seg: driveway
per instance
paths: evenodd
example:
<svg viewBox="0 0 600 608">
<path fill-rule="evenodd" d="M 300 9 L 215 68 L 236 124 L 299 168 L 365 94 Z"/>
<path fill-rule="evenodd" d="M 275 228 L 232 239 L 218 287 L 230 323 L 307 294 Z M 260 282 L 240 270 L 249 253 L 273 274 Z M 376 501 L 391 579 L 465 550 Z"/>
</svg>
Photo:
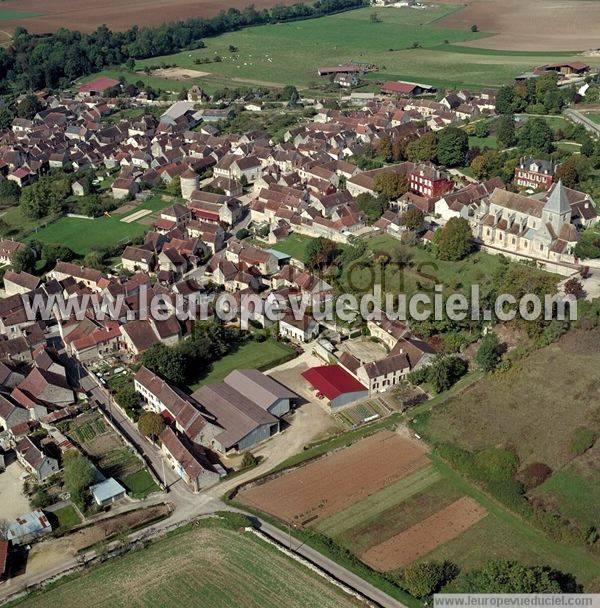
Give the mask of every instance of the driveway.
<svg viewBox="0 0 600 608">
<path fill-rule="evenodd" d="M 23 481 L 21 478 L 25 472 L 22 466 L 16 461 L 7 466 L 4 472 L 0 473 L 0 519 L 11 520 L 32 510 L 27 498 L 23 492 Z"/>
</svg>

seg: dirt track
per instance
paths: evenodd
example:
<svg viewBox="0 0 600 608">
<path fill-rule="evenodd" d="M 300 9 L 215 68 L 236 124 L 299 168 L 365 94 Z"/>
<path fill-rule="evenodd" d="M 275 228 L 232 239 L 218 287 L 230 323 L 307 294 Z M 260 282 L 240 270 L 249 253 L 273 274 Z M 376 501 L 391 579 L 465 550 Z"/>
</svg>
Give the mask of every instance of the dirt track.
<svg viewBox="0 0 600 608">
<path fill-rule="evenodd" d="M 425 450 L 420 444 L 390 431 L 383 431 L 358 442 L 349 447 L 264 483 L 240 492 L 237 498 L 243 503 L 297 525 L 306 525 L 341 510 L 422 467 L 428 462 Z"/>
<path fill-rule="evenodd" d="M 488 513 L 483 507 L 469 497 L 463 497 L 434 514 L 382 543 L 369 548 L 361 557 L 364 562 L 373 568 L 380 571 L 389 571 L 409 564 L 416 559 L 429 553 L 438 546 L 455 538 L 482 519 Z"/>
<path fill-rule="evenodd" d="M 480 31 L 493 33 L 497 35 L 460 44 L 473 47 L 504 50 L 555 51 L 575 51 L 593 49 L 600 47 L 600 39 L 598 35 L 600 20 L 600 3 L 580 0 L 505 0 L 501 2 L 496 0 L 472 0 L 466 2 L 466 8 L 451 15 L 435 24 L 448 27 L 468 30 L 473 25 L 477 25 Z M 456 4 L 456 0 L 438 0 L 443 3 Z"/>
<path fill-rule="evenodd" d="M 34 33 L 43 33 L 55 31 L 61 27 L 65 27 L 89 33 L 104 23 L 112 30 L 125 30 L 134 25 L 147 26 L 155 26 L 168 21 L 178 21 L 193 17 L 211 17 L 231 7 L 241 9 L 253 3 L 257 9 L 273 6 L 278 3 L 283 4 L 292 4 L 294 0 L 228 0 L 224 2 L 217 0 L 129 0 L 125 2 L 118 0 L 44 0 L 5 0 L 0 7 L 4 10 L 37 13 L 37 16 L 10 19 L 1 21 L 2 29 L 6 32 L 12 32 L 17 26 L 21 26 Z"/>
</svg>

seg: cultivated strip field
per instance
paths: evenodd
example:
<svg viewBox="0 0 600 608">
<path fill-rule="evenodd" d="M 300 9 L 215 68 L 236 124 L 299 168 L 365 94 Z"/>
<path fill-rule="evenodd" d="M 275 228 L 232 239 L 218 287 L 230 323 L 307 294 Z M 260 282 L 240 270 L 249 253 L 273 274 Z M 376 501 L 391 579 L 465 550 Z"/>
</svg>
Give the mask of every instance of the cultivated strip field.
<svg viewBox="0 0 600 608">
<path fill-rule="evenodd" d="M 357 442 L 348 448 L 339 451 L 261 484 L 241 491 L 238 496 L 240 502 L 268 513 L 288 522 L 304 525 L 337 512 L 410 474 L 426 465 L 428 461 L 424 446 L 390 431 L 382 431 Z"/>
<path fill-rule="evenodd" d="M 409 564 L 413 561 L 429 553 L 437 547 L 457 537 L 483 518 L 487 513 L 483 507 L 469 497 L 463 497 L 450 505 L 395 536 L 380 544 L 372 547 L 361 556 L 362 560 L 373 568 L 380 571 L 391 570 Z"/>
</svg>

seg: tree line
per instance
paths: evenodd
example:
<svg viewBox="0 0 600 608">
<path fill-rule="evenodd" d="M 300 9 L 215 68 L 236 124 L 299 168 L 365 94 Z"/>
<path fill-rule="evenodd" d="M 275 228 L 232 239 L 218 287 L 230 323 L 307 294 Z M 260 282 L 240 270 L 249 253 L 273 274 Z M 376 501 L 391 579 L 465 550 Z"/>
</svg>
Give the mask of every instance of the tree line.
<svg viewBox="0 0 600 608">
<path fill-rule="evenodd" d="M 113 32 L 103 25 L 90 34 L 84 34 L 64 28 L 59 29 L 56 33 L 41 35 L 30 34 L 26 29 L 20 27 L 15 29 L 10 47 L 0 50 L 0 93 L 7 94 L 49 88 L 66 87 L 74 80 L 113 65 L 119 65 L 132 60 L 149 58 L 202 47 L 202 38 L 215 36 L 250 26 L 312 18 L 365 6 L 365 0 L 316 0 L 311 4 L 278 5 L 268 9 L 258 10 L 252 5 L 242 10 L 231 8 L 211 18 L 192 18 L 155 27 L 143 27 L 135 26 L 123 32 Z"/>
</svg>

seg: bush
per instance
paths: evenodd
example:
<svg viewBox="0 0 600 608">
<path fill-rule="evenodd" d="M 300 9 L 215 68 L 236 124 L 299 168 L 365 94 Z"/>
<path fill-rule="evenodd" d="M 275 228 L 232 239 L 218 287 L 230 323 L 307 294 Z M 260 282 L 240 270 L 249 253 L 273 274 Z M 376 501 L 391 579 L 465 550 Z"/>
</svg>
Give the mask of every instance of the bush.
<svg viewBox="0 0 600 608">
<path fill-rule="evenodd" d="M 474 463 L 480 477 L 486 481 L 505 481 L 513 479 L 518 469 L 518 458 L 514 453 L 498 448 L 489 448 L 474 455 Z"/>
<path fill-rule="evenodd" d="M 446 583 L 456 577 L 458 570 L 456 566 L 449 562 L 443 562 L 427 561 L 409 565 L 403 572 L 402 582 L 407 591 L 413 596 L 417 598 L 422 598 L 430 595 L 438 591 Z"/>
<path fill-rule="evenodd" d="M 258 462 L 258 458 L 255 456 L 250 452 L 245 452 L 243 455 L 241 463 L 242 468 L 248 468 L 254 466 L 259 463 Z"/>
<path fill-rule="evenodd" d="M 526 491 L 534 488 L 545 482 L 552 474 L 552 469 L 544 463 L 531 463 L 519 472 L 517 476 L 518 480 L 523 484 Z"/>
<path fill-rule="evenodd" d="M 597 433 L 590 429 L 581 427 L 576 430 L 570 444 L 570 450 L 573 455 L 578 456 L 584 453 L 593 446 L 597 438 Z"/>
</svg>

